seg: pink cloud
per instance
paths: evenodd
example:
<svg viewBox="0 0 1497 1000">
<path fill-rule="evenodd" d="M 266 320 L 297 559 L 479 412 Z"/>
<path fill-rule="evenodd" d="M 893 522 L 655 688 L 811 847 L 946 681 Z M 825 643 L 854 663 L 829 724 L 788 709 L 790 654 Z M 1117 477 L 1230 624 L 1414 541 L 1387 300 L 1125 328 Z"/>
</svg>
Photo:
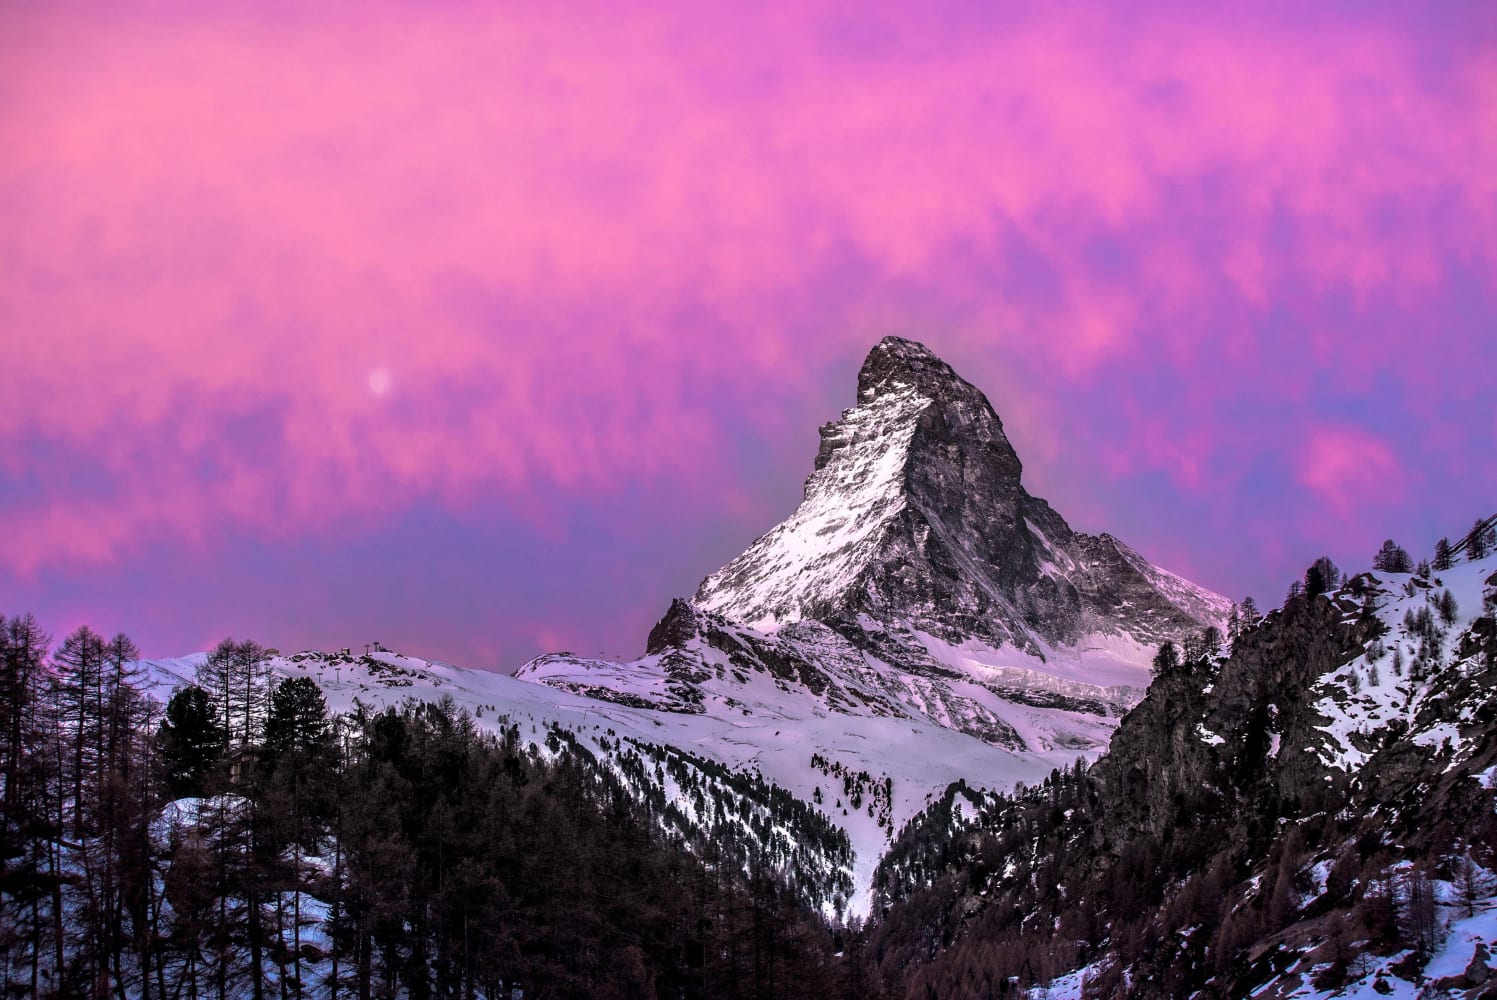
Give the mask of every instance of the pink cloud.
<svg viewBox="0 0 1497 1000">
<path fill-rule="evenodd" d="M 1343 516 L 1353 512 L 1386 505 L 1404 494 L 1407 477 L 1389 443 L 1358 428 L 1325 426 L 1311 431 L 1299 458 L 1299 478 L 1336 516 Z"/>
<path fill-rule="evenodd" d="M 140 14 L 53 5 L 15 16 L 0 46 L 0 144 L 10 152 L 0 164 L 0 343 L 16 390 L 0 413 L 0 446 L 40 438 L 85 458 L 112 486 L 103 498 L 62 486 L 1 508 L 15 529 L 0 539 L 0 564 L 26 573 L 52 562 L 104 562 L 152 533 L 197 538 L 222 521 L 291 534 L 350 516 L 376 517 L 419 497 L 458 501 L 492 490 L 543 522 L 546 489 L 605 490 L 627 474 L 704 475 L 701 458 L 734 433 L 711 406 L 745 407 L 757 381 L 789 384 L 873 336 L 879 285 L 905 283 L 963 304 L 1027 337 L 1025 351 L 1081 383 L 1116 358 L 1189 359 L 1232 309 L 1258 308 L 1301 286 L 1411 297 L 1442 280 L 1453 256 L 1491 273 L 1497 168 L 1490 48 L 1433 82 L 1394 25 L 1347 27 L 1329 47 L 1312 32 L 1155 15 L 1148 25 L 1074 15 L 971 32 L 891 18 L 910 51 L 828 59 L 819 9 L 744 21 L 681 9 L 584 18 L 520 11 L 373 6 L 356 17 L 274 19 L 192 5 Z M 1314 436 L 1302 480 L 1334 506 L 1354 501 L 1359 463 L 1393 460 L 1349 431 Z M 1170 446 L 1162 428 L 1153 459 L 1196 485 L 1209 444 L 1195 436 Z M 1002 250 L 1018 240 L 1047 267 L 1054 294 L 1036 299 Z M 785 315 L 808 297 L 832 302 L 814 338 L 786 328 Z M 1125 239 L 1126 274 L 1088 264 L 1087 250 L 1104 237 Z M 948 277 L 951 261 L 969 253 L 994 262 L 994 273 Z M 852 259 L 862 267 L 856 280 L 819 279 Z M 369 391 L 374 368 L 392 373 L 388 395 Z"/>
</svg>

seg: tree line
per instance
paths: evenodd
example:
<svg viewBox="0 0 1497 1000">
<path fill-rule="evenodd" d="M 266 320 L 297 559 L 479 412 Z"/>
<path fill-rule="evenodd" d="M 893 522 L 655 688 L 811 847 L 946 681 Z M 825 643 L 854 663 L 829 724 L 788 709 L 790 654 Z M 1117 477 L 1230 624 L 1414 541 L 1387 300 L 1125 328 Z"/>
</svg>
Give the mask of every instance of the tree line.
<svg viewBox="0 0 1497 1000">
<path fill-rule="evenodd" d="M 561 729 L 529 743 L 508 719 L 492 732 L 448 701 L 331 714 L 315 681 L 272 677 L 267 651 L 253 642 L 224 641 L 162 707 L 147 691 L 133 643 L 80 628 L 56 646 L 31 615 L 0 619 L 0 983 L 10 996 L 163 999 L 324 997 L 793 997 L 842 994 L 847 964 L 834 956 L 843 943 L 771 865 L 742 866 L 741 852 L 676 833 L 609 768 Z"/>
</svg>

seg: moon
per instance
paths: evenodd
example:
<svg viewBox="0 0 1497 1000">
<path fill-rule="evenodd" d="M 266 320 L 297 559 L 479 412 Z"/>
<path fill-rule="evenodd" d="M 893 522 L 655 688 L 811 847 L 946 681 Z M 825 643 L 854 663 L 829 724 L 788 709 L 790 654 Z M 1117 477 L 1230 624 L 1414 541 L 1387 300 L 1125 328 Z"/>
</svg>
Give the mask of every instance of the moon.
<svg viewBox="0 0 1497 1000">
<path fill-rule="evenodd" d="M 381 367 L 370 371 L 368 378 L 368 386 L 371 393 L 377 397 L 383 397 L 389 392 L 393 384 L 393 379 L 390 371 L 386 368 Z"/>
</svg>

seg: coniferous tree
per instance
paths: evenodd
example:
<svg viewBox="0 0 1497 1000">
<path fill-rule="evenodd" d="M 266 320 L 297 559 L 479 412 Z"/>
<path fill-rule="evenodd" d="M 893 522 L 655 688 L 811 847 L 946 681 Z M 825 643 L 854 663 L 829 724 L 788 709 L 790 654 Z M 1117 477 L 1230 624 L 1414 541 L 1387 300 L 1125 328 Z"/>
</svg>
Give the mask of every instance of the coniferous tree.
<svg viewBox="0 0 1497 1000">
<path fill-rule="evenodd" d="M 197 671 L 197 684 L 209 693 L 219 713 L 219 721 L 231 748 L 242 754 L 258 742 L 266 712 L 269 689 L 266 650 L 253 640 L 239 642 L 227 637 L 217 645 Z"/>
<path fill-rule="evenodd" d="M 1491 529 L 1487 528 L 1483 520 L 1478 519 L 1466 537 L 1466 548 L 1468 559 L 1475 560 L 1485 558 L 1491 546 Z"/>
<path fill-rule="evenodd" d="M 79 856 L 86 893 L 81 911 L 92 981 L 125 981 L 125 952 L 131 941 L 142 937 L 130 924 L 143 915 L 143 894 L 151 891 L 147 844 L 150 814 L 154 806 L 148 762 L 149 746 L 143 736 L 150 709 L 137 687 L 139 651 L 126 634 L 118 634 L 106 644 L 95 766 L 88 779 L 88 805 L 93 836 L 81 846 Z"/>
<path fill-rule="evenodd" d="M 209 780 L 223 759 L 226 741 L 225 731 L 220 723 L 220 714 L 205 690 L 197 685 L 190 685 L 176 691 L 168 703 L 159 733 L 165 780 L 172 793 L 177 796 L 201 795 L 205 793 Z"/>
<path fill-rule="evenodd" d="M 322 691 L 308 677 L 283 681 L 273 690 L 265 730 L 264 779 L 264 846 L 262 862 L 268 884 L 275 890 L 274 927 L 271 950 L 278 964 L 278 981 L 303 983 L 301 935 L 304 897 L 316 875 L 303 867 L 304 853 L 317 850 L 323 828 L 332 817 L 335 788 L 331 775 L 336 764 L 332 732 Z M 290 941 L 285 940 L 289 923 Z"/>
<path fill-rule="evenodd" d="M 1172 641 L 1167 640 L 1159 646 L 1152 663 L 1154 676 L 1158 677 L 1171 671 L 1178 667 L 1180 661 L 1178 649 Z"/>
<path fill-rule="evenodd" d="M 46 754 L 35 752 L 47 737 L 48 722 L 44 716 L 45 662 L 50 639 L 31 614 L 8 619 L 0 614 L 0 774 L 5 782 L 0 801 L 0 951 L 2 986 L 11 995 L 38 995 L 41 983 L 41 962 L 47 925 L 43 918 L 52 887 L 42 848 L 43 839 L 51 833 L 45 795 L 50 784 Z"/>
<path fill-rule="evenodd" d="M 138 663 L 140 654 L 136 644 L 126 635 L 120 632 L 106 644 L 103 684 L 103 710 L 105 714 L 101 750 L 105 771 L 121 772 L 129 768 L 134 749 L 133 739 L 147 711 L 145 700 L 140 691 L 143 673 Z"/>
<path fill-rule="evenodd" d="M 1409 869 L 1402 878 L 1398 900 L 1399 929 L 1403 936 L 1403 941 L 1424 956 L 1430 954 L 1436 946 L 1438 929 L 1435 893 L 1433 882 L 1427 870 L 1420 864 Z"/>
<path fill-rule="evenodd" d="M 1245 630 L 1257 624 L 1261 619 L 1261 615 L 1258 609 L 1254 598 L 1249 594 L 1242 600 L 1240 608 L 1241 628 Z"/>
<path fill-rule="evenodd" d="M 1208 626 L 1199 632 L 1190 634 L 1185 638 L 1179 659 L 1185 664 L 1194 665 L 1213 660 L 1221 654 L 1222 632 L 1215 626 Z"/>
<path fill-rule="evenodd" d="M 1340 571 L 1329 557 L 1323 556 L 1316 560 L 1306 572 L 1305 579 L 1305 591 L 1308 596 L 1313 598 L 1333 589 L 1339 585 L 1340 577 Z"/>
<path fill-rule="evenodd" d="M 0 798 L 0 847 L 9 851 L 27 818 L 22 807 L 28 788 L 24 773 L 27 762 L 27 749 L 37 738 L 34 714 L 44 678 L 44 665 L 50 638 L 30 614 L 8 619 L 0 614 L 0 773 L 4 778 L 3 794 Z"/>
<path fill-rule="evenodd" d="M 1441 594 L 1438 600 L 1438 608 L 1441 619 L 1447 625 L 1453 624 L 1457 619 L 1459 612 L 1459 607 L 1451 591 L 1446 588 Z"/>
<path fill-rule="evenodd" d="M 217 727 L 224 735 L 226 744 L 234 738 L 234 726 L 235 716 L 233 704 L 234 692 L 237 688 L 235 665 L 237 654 L 237 643 L 231 638 L 224 638 L 209 654 L 206 660 L 196 669 L 195 686 L 206 693 L 208 701 L 214 709 Z"/>
<path fill-rule="evenodd" d="M 291 755 L 319 752 L 327 747 L 331 734 L 325 698 L 315 681 L 305 677 L 286 680 L 275 687 L 271 695 L 269 713 L 266 720 L 264 745 L 268 760 L 275 761 Z"/>
<path fill-rule="evenodd" d="M 251 639 L 238 642 L 234 664 L 238 682 L 233 701 L 240 720 L 237 724 L 245 746 L 258 744 L 263 734 L 263 724 L 268 711 L 268 698 L 270 691 L 269 657 L 265 648 Z"/>
<path fill-rule="evenodd" d="M 1412 571 L 1413 567 L 1412 559 L 1407 551 L 1398 545 L 1391 539 L 1386 539 L 1373 560 L 1373 569 L 1381 572 L 1400 573 L 1407 573 Z"/>
<path fill-rule="evenodd" d="M 1213 625 L 1209 625 L 1201 632 L 1201 642 L 1205 657 L 1214 660 L 1222 655 L 1223 637 L 1221 630 Z"/>
<path fill-rule="evenodd" d="M 86 835 L 90 819 L 84 794 L 87 778 L 97 761 L 98 751 L 103 742 L 104 674 L 107 642 L 87 626 L 81 626 L 63 640 L 53 657 L 56 679 L 58 703 L 63 729 L 59 736 L 66 741 L 68 749 L 66 757 L 67 779 L 70 790 L 70 823 L 74 836 L 80 838 Z"/>
<path fill-rule="evenodd" d="M 1442 537 L 1436 544 L 1432 567 L 1436 572 L 1451 569 L 1452 561 L 1451 545 L 1447 538 Z"/>
<path fill-rule="evenodd" d="M 1474 916 L 1477 903 L 1489 894 L 1491 877 L 1474 859 L 1471 852 L 1468 848 L 1456 861 L 1454 884 L 1456 899 L 1468 918 Z"/>
</svg>

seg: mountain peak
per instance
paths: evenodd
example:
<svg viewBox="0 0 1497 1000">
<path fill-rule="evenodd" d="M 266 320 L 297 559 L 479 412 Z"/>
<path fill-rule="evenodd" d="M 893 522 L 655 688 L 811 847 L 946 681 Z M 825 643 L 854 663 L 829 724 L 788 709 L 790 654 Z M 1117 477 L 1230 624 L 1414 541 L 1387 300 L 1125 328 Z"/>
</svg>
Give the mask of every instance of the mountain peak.
<svg viewBox="0 0 1497 1000">
<path fill-rule="evenodd" d="M 922 343 L 895 336 L 885 336 L 866 356 L 858 376 L 858 402 L 866 402 L 884 390 L 894 386 L 913 388 L 930 395 L 944 394 L 956 387 L 971 388 L 949 365 Z"/>
<path fill-rule="evenodd" d="M 923 344 L 889 336 L 874 347 L 859 371 L 857 405 L 821 428 L 821 445 L 798 510 L 702 584 L 694 600 L 699 606 L 738 621 L 769 628 L 802 619 L 849 620 L 865 615 L 880 621 L 909 623 L 932 635 L 973 636 L 1029 648 L 1073 645 L 1092 632 L 1125 633 L 1142 643 L 1183 634 L 1225 613 L 1226 602 L 1153 567 L 1124 546 L 1077 533 L 1042 499 L 1029 495 L 1021 483 L 1022 465 L 988 399 Z"/>
</svg>

